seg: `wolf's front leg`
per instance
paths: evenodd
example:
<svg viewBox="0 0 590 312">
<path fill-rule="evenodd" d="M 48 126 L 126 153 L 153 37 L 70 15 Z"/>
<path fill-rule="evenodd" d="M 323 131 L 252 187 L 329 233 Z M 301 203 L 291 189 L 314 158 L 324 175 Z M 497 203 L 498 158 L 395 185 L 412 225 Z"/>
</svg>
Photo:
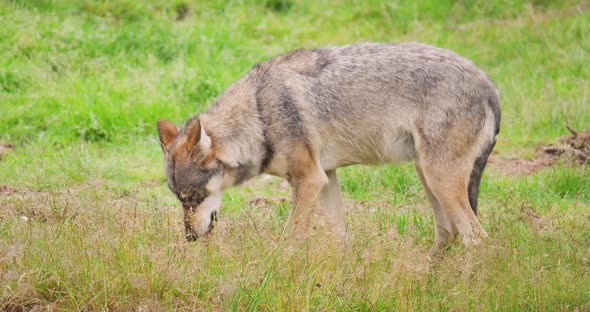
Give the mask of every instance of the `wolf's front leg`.
<svg viewBox="0 0 590 312">
<path fill-rule="evenodd" d="M 311 221 L 314 215 L 323 212 L 321 205 L 322 201 L 321 198 L 323 189 L 328 183 L 328 178 L 325 173 L 320 167 L 317 161 L 311 157 L 311 153 L 305 148 L 297 148 L 290 154 L 289 161 L 289 181 L 292 187 L 293 193 L 293 197 L 290 221 L 294 224 L 295 235 L 301 237 L 307 236 Z"/>
<path fill-rule="evenodd" d="M 293 191 L 293 197 L 290 220 L 294 225 L 294 232 L 297 237 L 307 237 L 309 229 L 313 216 L 322 211 L 320 198 L 322 190 L 327 183 L 327 178 L 319 176 L 309 176 L 302 178 L 291 178 L 291 183 Z"/>
</svg>

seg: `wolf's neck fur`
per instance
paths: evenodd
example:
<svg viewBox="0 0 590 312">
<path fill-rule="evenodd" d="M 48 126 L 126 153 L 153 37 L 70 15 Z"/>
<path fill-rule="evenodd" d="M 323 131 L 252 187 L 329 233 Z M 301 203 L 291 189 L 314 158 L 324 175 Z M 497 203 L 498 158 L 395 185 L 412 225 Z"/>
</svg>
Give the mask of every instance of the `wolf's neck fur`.
<svg viewBox="0 0 590 312">
<path fill-rule="evenodd" d="M 241 79 L 225 91 L 211 108 L 201 116 L 201 122 L 212 141 L 212 148 L 217 158 L 234 171 L 236 185 L 259 174 L 264 166 L 267 148 L 263 131 L 263 127 L 258 114 L 255 91 L 247 79 Z"/>
</svg>

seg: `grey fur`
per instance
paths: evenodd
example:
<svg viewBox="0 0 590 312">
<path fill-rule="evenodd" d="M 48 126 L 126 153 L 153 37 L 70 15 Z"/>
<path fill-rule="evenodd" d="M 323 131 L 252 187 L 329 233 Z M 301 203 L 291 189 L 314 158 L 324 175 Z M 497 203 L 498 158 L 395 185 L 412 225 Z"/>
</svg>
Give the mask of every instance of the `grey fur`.
<svg viewBox="0 0 590 312">
<path fill-rule="evenodd" d="M 346 129 L 365 128 L 372 125 L 371 118 L 380 118 L 384 115 L 396 115 L 402 113 L 410 118 L 417 115 L 418 127 L 429 150 L 434 153 L 441 145 L 449 144 L 446 135 L 454 121 L 465 119 L 473 120 L 472 132 L 477 133 L 486 117 L 482 102 L 491 106 L 497 126 L 499 123 L 499 108 L 496 89 L 486 75 L 469 61 L 449 51 L 421 44 L 410 43 L 398 44 L 378 44 L 367 43 L 329 49 L 297 50 L 267 61 L 254 67 L 243 80 L 255 81 L 257 92 L 266 95 L 257 99 L 264 104 L 257 103 L 261 110 L 261 119 L 266 133 L 272 133 L 270 141 L 274 142 L 294 136 L 306 141 L 306 133 L 310 129 L 302 129 L 304 124 L 320 125 L 318 131 L 333 129 L 351 131 Z M 456 158 L 461 151 L 439 151 L 437 157 L 448 159 Z M 284 92 L 300 94 L 296 101 L 282 101 Z M 222 97 L 218 105 L 227 105 Z M 371 134 L 381 132 L 377 126 Z M 305 111 L 305 116 L 301 117 L 299 111 Z M 300 118 L 307 118 L 305 123 Z"/>
<path fill-rule="evenodd" d="M 500 115 L 498 92 L 486 74 L 469 61 L 448 50 L 417 43 L 363 43 L 334 48 L 306 50 L 301 49 L 270 59 L 255 66 L 242 78 L 226 90 L 209 110 L 191 121 L 201 123 L 214 145 L 208 155 L 197 154 L 180 170 L 169 167 L 175 162 L 174 151 L 167 154 L 168 178 L 173 190 L 185 180 L 194 194 L 216 175 L 230 176 L 233 186 L 263 172 L 284 176 L 293 184 L 297 205 L 306 202 L 312 190 L 322 191 L 328 180 L 326 172 L 335 179 L 335 168 L 355 164 L 374 164 L 415 160 L 434 209 L 457 210 L 467 204 L 455 202 L 441 190 L 447 189 L 459 192 L 456 198 L 468 198 L 467 209 L 476 212 L 479 181 L 499 129 Z M 466 215 L 443 225 L 444 217 L 437 216 L 437 246 L 443 238 L 457 234 L 462 235 L 465 243 L 470 240 L 471 229 L 485 237 L 485 232 L 475 217 Z M 200 173 L 201 168 L 197 159 L 214 158 L 221 168 L 212 175 Z M 340 203 L 336 182 L 329 185 L 332 191 L 322 197 Z M 174 142 L 183 142 L 183 129 Z M 469 190 L 460 188 L 468 183 Z M 160 139 L 170 137 L 160 133 Z M 171 142 L 162 142 L 167 147 Z"/>
</svg>

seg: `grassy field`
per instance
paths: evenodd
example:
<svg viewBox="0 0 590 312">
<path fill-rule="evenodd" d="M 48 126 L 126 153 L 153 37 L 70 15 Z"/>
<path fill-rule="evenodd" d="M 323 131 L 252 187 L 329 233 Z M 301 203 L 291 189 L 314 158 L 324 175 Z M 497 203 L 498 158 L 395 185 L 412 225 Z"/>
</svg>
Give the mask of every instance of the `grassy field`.
<svg viewBox="0 0 590 312">
<path fill-rule="evenodd" d="M 485 248 L 474 256 L 470 272 L 465 272 L 464 250 L 457 245 L 433 268 L 426 257 L 434 239 L 433 215 L 411 165 L 374 167 L 355 166 L 339 170 L 351 235 L 348 249 L 339 248 L 318 234 L 297 249 L 286 242 L 283 232 L 289 209 L 289 189 L 277 178 L 258 178 L 226 193 L 218 227 L 209 239 L 188 244 L 184 238 L 181 207 L 166 186 L 155 122 L 161 117 L 180 123 L 212 104 L 216 96 L 257 62 L 294 48 L 330 46 L 362 41 L 420 41 L 455 50 L 487 71 L 502 93 L 502 126 L 494 158 L 534 158 L 536 147 L 568 134 L 565 124 L 581 130 L 590 128 L 590 4 L 585 1 L 518 0 L 486 1 L 310 1 L 306 0 L 168 1 L 13 0 L 0 2 L 0 139 L 16 147 L 0 159 L 0 310 L 63 310 L 334 311 L 426 310 L 481 311 L 590 311 L 590 171 L 588 166 L 574 166 L 564 161 L 526 176 L 499 173 L 512 169 L 491 167 L 483 178 L 479 218 L 490 236 Z"/>
</svg>

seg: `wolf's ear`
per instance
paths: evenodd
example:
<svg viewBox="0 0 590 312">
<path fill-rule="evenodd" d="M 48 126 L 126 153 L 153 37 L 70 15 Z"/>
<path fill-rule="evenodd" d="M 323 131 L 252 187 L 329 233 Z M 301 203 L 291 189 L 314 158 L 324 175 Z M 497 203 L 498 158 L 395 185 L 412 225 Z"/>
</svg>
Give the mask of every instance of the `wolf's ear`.
<svg viewBox="0 0 590 312">
<path fill-rule="evenodd" d="M 186 126 L 184 132 L 186 136 L 186 145 L 189 152 L 192 152 L 195 145 L 199 142 L 201 135 L 201 129 L 200 120 L 195 118 L 195 119 L 191 120 Z"/>
<path fill-rule="evenodd" d="M 201 124 L 200 130 L 201 130 L 200 138 L 199 142 L 199 146 L 201 153 L 205 155 L 209 153 L 211 146 L 211 140 L 209 136 L 207 134 L 203 125 Z"/>
<path fill-rule="evenodd" d="M 178 134 L 178 127 L 173 123 L 167 120 L 160 119 L 157 122 L 158 131 L 161 144 L 164 153 L 168 153 L 170 149 L 172 143 Z"/>
<path fill-rule="evenodd" d="M 187 138 L 187 148 L 191 153 L 196 144 L 198 145 L 199 151 L 203 154 L 207 154 L 211 146 L 211 141 L 199 119 L 197 119 L 190 123 L 187 127 L 185 131 Z"/>
</svg>

